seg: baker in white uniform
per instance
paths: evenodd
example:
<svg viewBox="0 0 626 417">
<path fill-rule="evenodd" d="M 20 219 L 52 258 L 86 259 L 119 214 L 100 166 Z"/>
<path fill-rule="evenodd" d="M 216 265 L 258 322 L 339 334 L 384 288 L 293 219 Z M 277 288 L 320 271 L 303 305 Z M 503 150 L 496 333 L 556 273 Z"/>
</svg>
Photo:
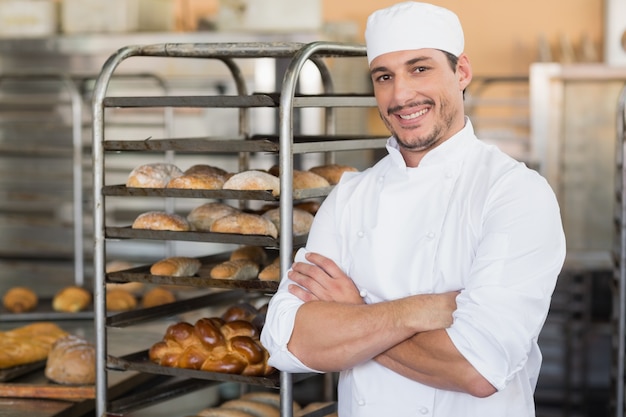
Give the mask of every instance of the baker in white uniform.
<svg viewBox="0 0 626 417">
<path fill-rule="evenodd" d="M 534 417 L 534 392 L 542 360 L 537 340 L 548 312 L 552 294 L 565 257 L 565 241 L 557 201 L 548 183 L 536 172 L 476 137 L 469 119 L 464 115 L 463 92 L 472 79 L 472 68 L 464 49 L 464 36 L 458 17 L 448 10 L 425 3 L 404 2 L 371 14 L 365 31 L 370 72 L 380 115 L 392 134 L 387 143 L 388 155 L 369 170 L 346 174 L 318 210 L 305 248 L 299 250 L 291 270 L 284 272 L 279 289 L 270 303 L 261 341 L 270 352 L 270 364 L 285 372 L 339 372 L 338 407 L 340 417 L 422 416 L 449 417 Z"/>
</svg>

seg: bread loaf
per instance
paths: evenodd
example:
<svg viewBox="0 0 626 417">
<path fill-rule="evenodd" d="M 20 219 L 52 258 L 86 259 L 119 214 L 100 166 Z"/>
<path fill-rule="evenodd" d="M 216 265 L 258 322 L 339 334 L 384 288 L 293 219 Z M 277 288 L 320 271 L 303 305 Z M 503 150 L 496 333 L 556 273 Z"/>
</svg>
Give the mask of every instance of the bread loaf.
<svg viewBox="0 0 626 417">
<path fill-rule="evenodd" d="M 281 405 L 280 400 L 280 394 L 272 392 L 256 391 L 244 393 L 240 398 L 243 400 L 248 400 L 262 403 L 270 405 L 275 408 L 280 409 Z M 293 414 L 297 413 L 302 407 L 295 401 L 293 401 Z"/>
<path fill-rule="evenodd" d="M 192 173 L 194 174 L 184 174 L 169 181 L 166 187 L 168 188 L 187 189 L 196 189 L 217 190 L 222 188 L 225 181 L 224 177 L 212 174 Z"/>
<path fill-rule="evenodd" d="M 210 274 L 211 278 L 217 279 L 238 280 L 250 280 L 257 277 L 259 270 L 259 265 L 253 261 L 246 259 L 239 259 L 235 260 L 228 260 L 217 265 L 212 268 Z"/>
<path fill-rule="evenodd" d="M 342 175 L 346 172 L 359 172 L 356 168 L 351 166 L 335 164 L 327 164 L 310 168 L 309 171 L 310 171 L 325 178 L 331 185 L 335 185 L 339 183 Z"/>
<path fill-rule="evenodd" d="M 198 272 L 201 266 L 201 262 L 195 258 L 178 256 L 176 257 L 169 257 L 156 262 L 151 266 L 150 271 L 152 275 L 175 276 L 179 277 L 182 276 L 193 276 Z"/>
<path fill-rule="evenodd" d="M 60 384 L 73 385 L 90 385 L 95 383 L 96 377 L 96 353 L 95 346 L 87 341 L 75 335 L 67 335 L 57 340 L 52 347 L 46 362 L 45 375 L 48 379 Z"/>
<path fill-rule="evenodd" d="M 181 322 L 173 324 L 168 327 L 162 340 L 152 345 L 148 352 L 150 360 L 162 366 L 174 367 L 252 376 L 260 376 L 269 374 L 275 370 L 267 365 L 268 353 L 259 341 L 259 330 L 249 322 L 242 320 L 226 322 L 220 318 L 213 317 L 200 319 L 193 325 L 187 322 Z"/>
<path fill-rule="evenodd" d="M 187 219 L 191 226 L 192 230 L 204 232 L 209 232 L 214 221 L 225 216 L 235 214 L 240 212 L 240 210 L 227 204 L 216 202 L 209 202 L 211 203 L 206 203 L 192 209 L 190 213 L 188 214 Z"/>
<path fill-rule="evenodd" d="M 52 322 L 36 322 L 24 326 L 0 333 L 0 369 L 8 368 L 44 360 L 46 359 L 54 343 L 60 338 L 69 334 Z"/>
<path fill-rule="evenodd" d="M 300 410 L 293 416 L 298 417 L 304 417 L 316 411 L 320 410 L 335 403 L 332 402 L 313 402 L 308 404 Z M 336 417 L 338 413 L 334 412 L 330 414 L 324 414 L 324 416 L 331 417 Z"/>
<path fill-rule="evenodd" d="M 211 226 L 210 231 L 218 233 L 229 233 L 249 235 L 263 235 L 270 236 L 274 238 L 278 237 L 278 231 L 275 225 L 268 219 L 259 215 L 241 212 L 239 213 L 228 215 L 215 220 Z"/>
<path fill-rule="evenodd" d="M 242 399 L 234 399 L 225 402 L 220 405 L 220 408 L 240 410 L 251 414 L 256 417 L 280 417 L 280 409 L 276 408 L 271 405 L 263 403 L 250 400 Z"/>
<path fill-rule="evenodd" d="M 132 224 L 132 229 L 166 230 L 169 231 L 189 231 L 190 227 L 189 222 L 183 217 L 176 214 L 157 211 L 150 211 L 139 215 Z"/>
<path fill-rule="evenodd" d="M 186 175 L 194 174 L 209 175 L 214 175 L 223 178 L 225 181 L 230 176 L 229 172 L 221 168 L 215 166 L 204 164 L 196 164 L 185 170 L 184 173 Z"/>
<path fill-rule="evenodd" d="M 316 201 L 306 201 L 295 204 L 294 207 L 308 212 L 314 215 L 316 214 L 321 204 L 320 202 Z"/>
<path fill-rule="evenodd" d="M 293 189 L 302 189 L 321 188 L 330 186 L 329 182 L 323 177 L 311 171 L 293 170 Z"/>
<path fill-rule="evenodd" d="M 238 320 L 243 320 L 253 322 L 260 313 L 258 309 L 252 305 L 248 303 L 240 303 L 229 307 L 220 317 L 226 322 Z"/>
<path fill-rule="evenodd" d="M 78 286 L 68 286 L 56 293 L 52 301 L 52 306 L 55 311 L 64 312 L 77 312 L 85 310 L 90 305 L 92 300 L 92 296 L 90 292 L 83 288 Z"/>
<path fill-rule="evenodd" d="M 107 290 L 106 299 L 106 309 L 110 311 L 123 311 L 130 310 L 136 308 L 137 304 L 137 300 L 134 295 L 122 289 L 114 289 L 110 290 Z"/>
<path fill-rule="evenodd" d="M 145 293 L 142 299 L 142 307 L 146 308 L 158 306 L 174 302 L 176 298 L 173 292 L 165 288 L 161 287 L 154 287 Z"/>
<path fill-rule="evenodd" d="M 9 312 L 16 313 L 22 313 L 35 310 L 38 304 L 38 296 L 34 291 L 27 287 L 17 286 L 9 289 L 3 296 L 3 305 Z"/>
<path fill-rule="evenodd" d="M 292 232 L 294 236 L 306 235 L 309 231 L 313 222 L 314 216 L 310 213 L 304 210 L 296 208 L 292 208 L 292 215 L 293 220 L 292 227 Z M 265 212 L 262 216 L 272 222 L 276 227 L 280 235 L 280 208 L 275 208 Z"/>
<path fill-rule="evenodd" d="M 259 265 L 265 265 L 267 262 L 267 253 L 264 248 L 257 246 L 241 246 L 233 251 L 230 256 L 229 260 L 235 260 L 246 259 L 254 262 Z"/>
<path fill-rule="evenodd" d="M 268 265 L 261 270 L 258 275 L 258 279 L 264 281 L 280 281 L 280 258 L 276 258 L 273 262 Z"/>
<path fill-rule="evenodd" d="M 168 163 L 153 163 L 151 164 L 141 165 L 132 170 L 127 180 L 126 187 L 147 188 L 164 188 L 168 184 L 170 180 L 183 174 L 183 173 L 176 165 Z"/>
<path fill-rule="evenodd" d="M 264 171 L 250 170 L 238 173 L 229 178 L 223 185 L 223 189 L 240 190 L 256 190 L 271 191 L 274 196 L 278 196 L 280 193 L 280 182 L 279 178 Z"/>
</svg>

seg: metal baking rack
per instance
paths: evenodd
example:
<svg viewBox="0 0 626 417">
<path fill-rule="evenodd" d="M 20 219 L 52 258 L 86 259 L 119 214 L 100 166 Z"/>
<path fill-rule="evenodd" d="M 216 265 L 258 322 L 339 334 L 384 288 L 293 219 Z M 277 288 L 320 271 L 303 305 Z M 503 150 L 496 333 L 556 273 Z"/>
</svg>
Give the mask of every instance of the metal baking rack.
<svg viewBox="0 0 626 417">
<path fill-rule="evenodd" d="M 298 43 L 253 43 L 164 44 L 128 46 L 120 49 L 105 62 L 95 85 L 92 105 L 93 119 L 93 140 L 95 317 L 97 356 L 96 407 L 98 416 L 122 411 L 106 409 L 118 406 L 107 399 L 107 371 L 133 369 L 141 372 L 188 377 L 192 379 L 235 380 L 248 385 L 271 386 L 281 390 L 281 417 L 292 417 L 293 384 L 306 376 L 281 372 L 269 378 L 217 375 L 202 372 L 160 367 L 148 362 L 144 351 L 120 359 L 107 354 L 107 326 L 123 327 L 144 320 L 152 320 L 172 312 L 131 312 L 112 315 L 106 313 L 106 283 L 135 281 L 209 287 L 236 291 L 270 293 L 275 290 L 275 283 L 226 283 L 197 277 L 163 277 L 146 274 L 146 267 L 113 273 L 105 274 L 106 239 L 150 239 L 258 245 L 277 249 L 280 256 L 280 267 L 283 272 L 290 267 L 294 247 L 305 244 L 306 236 L 292 236 L 293 200 L 315 197 L 323 198 L 333 189 L 292 190 L 293 156 L 300 153 L 323 152 L 325 163 L 333 163 L 335 151 L 383 148 L 387 138 L 380 137 L 335 135 L 335 107 L 375 107 L 375 100 L 371 95 L 335 94 L 330 71 L 325 58 L 365 57 L 365 46 L 330 42 Z M 277 197 L 268 192 L 243 192 L 224 190 L 139 189 L 105 183 L 105 160 L 107 154 L 116 152 L 230 153 L 237 155 L 241 171 L 248 169 L 250 153 L 276 153 L 279 162 L 281 195 Z M 112 196 L 134 198 L 144 197 L 229 199 L 243 201 L 257 200 L 278 202 L 280 209 L 280 238 L 210 233 L 133 230 L 128 227 L 110 227 L 105 224 L 105 199 Z M 236 85 L 237 95 L 227 96 L 107 97 L 108 84 L 120 63 L 131 57 L 155 57 L 207 59 L 219 62 L 226 66 Z M 139 108 L 137 107 L 212 108 L 226 107 L 238 109 L 238 133 L 229 138 L 182 138 L 107 140 L 105 133 L 105 108 Z M 289 63 L 278 94 L 248 94 L 245 80 L 236 61 L 257 58 L 287 59 Z M 307 107 L 324 108 L 324 136 L 298 135 L 294 128 L 294 110 Z M 279 122 L 278 135 L 256 135 L 250 133 L 249 110 L 258 107 L 276 108 Z M 314 63 L 321 76 L 324 94 L 311 96 L 297 94 L 297 85 L 305 62 Z M 209 301 L 201 299 L 198 306 L 207 306 Z M 172 309 L 180 312 L 180 304 L 175 304 Z M 132 409 L 133 405 L 125 404 L 123 408 Z M 150 401 L 151 405 L 160 398 L 156 397 Z M 336 407 L 331 407 L 325 412 L 332 412 Z"/>
</svg>

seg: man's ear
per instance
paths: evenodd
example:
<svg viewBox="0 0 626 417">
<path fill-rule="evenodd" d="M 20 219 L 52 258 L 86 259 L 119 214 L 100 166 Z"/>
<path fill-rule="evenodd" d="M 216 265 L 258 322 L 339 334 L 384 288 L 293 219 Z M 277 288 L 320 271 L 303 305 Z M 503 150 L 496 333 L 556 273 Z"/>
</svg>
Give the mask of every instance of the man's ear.
<svg viewBox="0 0 626 417">
<path fill-rule="evenodd" d="M 459 85 L 461 90 L 464 90 L 468 86 L 471 81 L 473 75 L 471 65 L 469 59 L 465 53 L 464 53 L 459 56 L 457 64 L 457 72 L 459 80 Z"/>
</svg>

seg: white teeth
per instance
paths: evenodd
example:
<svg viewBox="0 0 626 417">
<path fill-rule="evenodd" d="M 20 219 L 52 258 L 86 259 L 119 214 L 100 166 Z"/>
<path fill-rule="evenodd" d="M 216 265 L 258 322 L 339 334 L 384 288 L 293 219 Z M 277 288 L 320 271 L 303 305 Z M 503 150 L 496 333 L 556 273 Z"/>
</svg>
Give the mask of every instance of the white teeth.
<svg viewBox="0 0 626 417">
<path fill-rule="evenodd" d="M 418 117 L 426 113 L 427 113 L 428 109 L 423 109 L 421 111 L 407 115 L 400 115 L 400 118 L 406 120 L 410 120 Z"/>
</svg>

